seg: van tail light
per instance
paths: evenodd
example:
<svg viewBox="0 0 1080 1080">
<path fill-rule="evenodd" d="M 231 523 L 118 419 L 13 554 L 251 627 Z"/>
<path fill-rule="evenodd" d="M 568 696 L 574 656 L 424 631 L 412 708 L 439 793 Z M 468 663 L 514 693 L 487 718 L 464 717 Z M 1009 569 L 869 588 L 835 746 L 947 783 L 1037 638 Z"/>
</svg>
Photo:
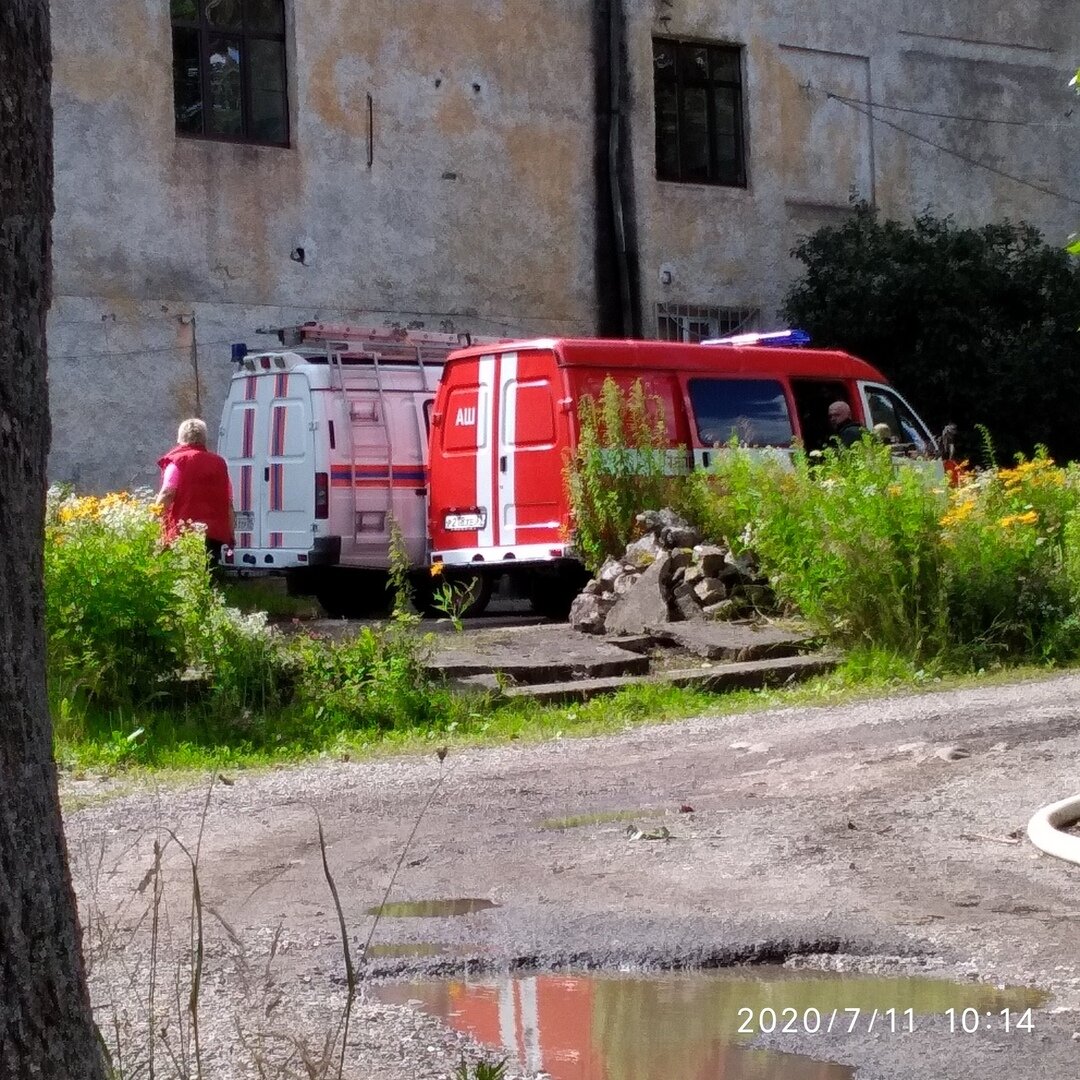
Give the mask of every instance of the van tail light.
<svg viewBox="0 0 1080 1080">
<path fill-rule="evenodd" d="M 314 513 L 315 518 L 324 520 L 329 518 L 329 473 L 319 472 L 315 474 L 315 490 Z"/>
</svg>

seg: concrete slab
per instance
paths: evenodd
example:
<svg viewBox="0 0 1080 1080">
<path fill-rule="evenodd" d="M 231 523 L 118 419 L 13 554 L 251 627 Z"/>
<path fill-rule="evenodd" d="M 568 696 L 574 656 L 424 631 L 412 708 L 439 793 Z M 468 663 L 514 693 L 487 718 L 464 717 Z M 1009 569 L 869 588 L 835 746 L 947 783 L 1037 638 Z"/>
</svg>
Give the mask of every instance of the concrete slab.
<svg viewBox="0 0 1080 1080">
<path fill-rule="evenodd" d="M 666 623 L 655 627 L 655 635 L 693 654 L 708 660 L 728 660 L 740 662 L 798 655 L 805 647 L 810 637 L 809 633 L 767 625 L 694 620 L 690 622 Z"/>
<path fill-rule="evenodd" d="M 836 655 L 823 653 L 726 664 L 721 667 L 681 669 L 663 672 L 645 679 L 629 677 L 595 678 L 510 688 L 506 693 L 507 697 L 524 697 L 543 702 L 574 702 L 613 692 L 628 686 L 650 682 L 681 686 L 695 686 L 717 693 L 740 689 L 753 689 L 796 682 L 831 671 L 840 660 Z"/>
<path fill-rule="evenodd" d="M 466 636 L 444 637 L 438 640 L 427 668 L 435 675 L 455 680 L 498 671 L 521 684 L 549 683 L 575 679 L 646 675 L 649 670 L 649 658 L 608 643 L 600 639 L 577 634 L 564 625 L 474 631 Z"/>
</svg>

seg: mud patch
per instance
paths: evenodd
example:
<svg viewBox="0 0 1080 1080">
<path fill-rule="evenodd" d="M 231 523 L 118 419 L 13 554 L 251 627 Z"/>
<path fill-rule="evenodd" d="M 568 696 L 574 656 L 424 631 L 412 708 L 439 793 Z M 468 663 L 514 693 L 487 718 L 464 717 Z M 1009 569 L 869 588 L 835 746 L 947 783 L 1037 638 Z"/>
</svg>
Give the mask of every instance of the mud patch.
<svg viewBox="0 0 1080 1080">
<path fill-rule="evenodd" d="M 383 958 L 472 957 L 483 950 L 479 947 L 428 942 L 417 943 L 386 943 L 369 945 L 365 951 L 365 956 Z"/>
</svg>

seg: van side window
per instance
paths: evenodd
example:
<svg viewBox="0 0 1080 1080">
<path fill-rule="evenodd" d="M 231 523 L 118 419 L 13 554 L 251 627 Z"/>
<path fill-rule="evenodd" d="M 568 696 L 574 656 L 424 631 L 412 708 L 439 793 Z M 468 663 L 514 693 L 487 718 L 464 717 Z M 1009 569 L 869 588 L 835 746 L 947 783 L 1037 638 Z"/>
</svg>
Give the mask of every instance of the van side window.
<svg viewBox="0 0 1080 1080">
<path fill-rule="evenodd" d="M 696 379 L 689 380 L 689 389 L 699 441 L 707 446 L 724 445 L 734 436 L 744 445 L 789 447 L 794 435 L 787 400 L 780 382 L 773 380 L 728 379 Z"/>
<path fill-rule="evenodd" d="M 933 452 L 933 447 L 921 423 L 915 415 L 897 395 L 880 387 L 866 387 L 866 400 L 868 408 L 868 417 L 871 427 L 882 423 L 889 428 L 892 442 L 911 446 L 920 453 Z"/>
</svg>

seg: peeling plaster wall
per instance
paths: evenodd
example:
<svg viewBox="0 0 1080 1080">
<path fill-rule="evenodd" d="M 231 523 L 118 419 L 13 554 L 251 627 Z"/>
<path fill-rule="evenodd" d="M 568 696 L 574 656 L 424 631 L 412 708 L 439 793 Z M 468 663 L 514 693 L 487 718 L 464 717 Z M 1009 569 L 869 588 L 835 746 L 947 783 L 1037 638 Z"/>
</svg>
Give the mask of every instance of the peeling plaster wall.
<svg viewBox="0 0 1080 1080">
<path fill-rule="evenodd" d="M 596 220 L 597 169 L 608 153 L 595 139 L 596 4 L 585 0 L 353 0 L 287 1 L 291 149 L 264 148 L 176 138 L 172 110 L 171 37 L 166 0 L 52 0 L 56 145 L 55 298 L 50 324 L 54 478 L 96 489 L 156 481 L 155 457 L 170 444 L 176 421 L 198 408 L 215 423 L 229 378 L 228 342 L 271 343 L 255 330 L 315 318 L 513 334 L 593 333 L 598 325 L 597 267 L 610 255 L 611 229 Z M 1030 219 L 1056 243 L 1076 228 L 1080 208 L 970 164 L 883 123 L 1058 192 L 1080 193 L 1077 101 L 1064 86 L 1080 52 L 1080 0 L 1017 0 L 993 10 L 976 0 L 782 4 L 777 0 L 624 0 L 629 131 L 630 266 L 639 268 L 642 330 L 655 334 L 657 302 L 758 309 L 769 326 L 798 267 L 788 253 L 799 236 L 848 215 L 852 192 L 901 219 L 927 209 L 967 224 L 1008 217 Z M 743 46 L 748 187 L 742 189 L 656 182 L 651 43 L 654 33 Z M 828 94 L 937 112 L 1033 119 L 1044 126 L 985 125 L 887 111 L 876 123 Z M 295 247 L 305 248 L 308 266 L 289 260 Z"/>
<path fill-rule="evenodd" d="M 585 0 L 545 0 L 542 11 L 519 0 L 324 0 L 287 4 L 291 148 L 281 150 L 175 137 L 169 5 L 165 0 L 53 0 L 56 187 L 54 304 L 49 325 L 53 426 L 52 478 L 96 489 L 157 481 L 156 458 L 172 443 L 176 422 L 199 406 L 215 428 L 229 378 L 228 342 L 274 343 L 254 330 L 314 318 L 489 333 L 592 333 L 594 326 L 593 99 L 590 6 Z M 305 248 L 307 266 L 289 259 L 295 247 Z M 374 122 L 369 133 L 367 95 L 372 97 Z"/>
<path fill-rule="evenodd" d="M 801 268 L 788 254 L 799 236 L 846 218 L 851 194 L 874 201 L 886 215 L 907 218 L 927 209 L 970 225 L 1003 218 L 1030 220 L 1055 244 L 1077 229 L 1080 207 L 975 166 L 871 118 L 827 94 L 958 115 L 1033 119 L 1039 126 L 987 125 L 883 111 L 876 115 L 950 151 L 1073 197 L 1080 191 L 1080 117 L 1067 118 L 1078 103 L 1066 86 L 1080 50 L 1080 3 L 1075 0 L 1023 0 L 994 8 L 974 0 L 872 4 L 859 0 L 797 6 L 759 0 L 628 0 L 628 50 L 632 81 L 633 150 L 644 327 L 655 334 L 657 303 L 760 309 L 765 327 L 776 325 L 783 293 Z M 654 35 L 743 45 L 748 187 L 744 189 L 658 182 L 655 177 L 651 42 Z M 670 270 L 671 283 L 660 284 L 660 269 Z"/>
</svg>

